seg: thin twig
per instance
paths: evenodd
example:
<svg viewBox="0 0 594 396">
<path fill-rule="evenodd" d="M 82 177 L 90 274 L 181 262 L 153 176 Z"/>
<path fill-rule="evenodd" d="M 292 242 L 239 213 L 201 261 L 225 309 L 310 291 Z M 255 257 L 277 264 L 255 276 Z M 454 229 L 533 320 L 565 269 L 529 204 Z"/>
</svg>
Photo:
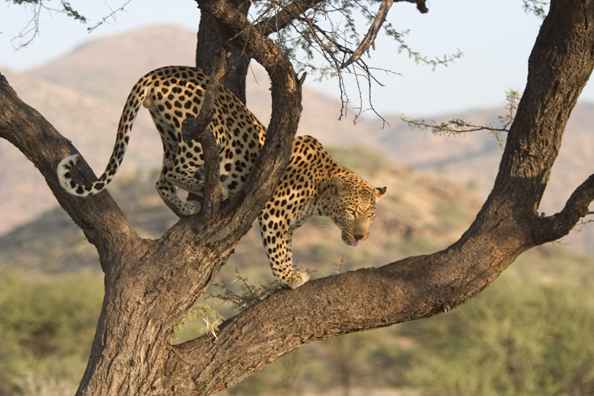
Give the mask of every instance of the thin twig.
<svg viewBox="0 0 594 396">
<path fill-rule="evenodd" d="M 100 21 L 95 25 L 86 29 L 89 34 L 91 32 L 107 21 L 108 19 L 113 17 L 113 16 L 119 12 L 125 11 L 125 7 L 133 0 L 128 0 L 127 2 L 117 9 L 112 11 L 111 13 L 102 18 L 102 20 Z"/>
<path fill-rule="evenodd" d="M 366 35 L 352 55 L 346 62 L 342 64 L 340 68 L 343 69 L 347 67 L 360 59 L 363 54 L 368 51 L 370 47 L 374 47 L 378 32 L 386 18 L 389 11 L 393 3 L 393 0 L 383 0 L 377 14 Z"/>
<path fill-rule="evenodd" d="M 410 119 L 403 116 L 400 118 L 409 124 L 409 128 L 413 129 L 417 128 L 424 131 L 430 129 L 437 134 L 443 133 L 460 134 L 470 132 L 484 131 L 501 132 L 507 133 L 510 130 L 506 128 L 497 128 L 490 125 L 476 125 L 468 123 L 460 119 L 455 119 L 440 123 L 439 124 L 432 120 L 428 122 L 424 120 Z"/>
<path fill-rule="evenodd" d="M 33 5 L 33 16 L 29 22 L 25 26 L 21 31 L 18 36 L 11 39 L 11 43 L 18 39 L 25 39 L 26 35 L 30 34 L 32 31 L 32 35 L 26 42 L 15 47 L 17 50 L 23 48 L 27 47 L 35 38 L 39 33 L 39 24 L 41 9 L 44 7 L 41 1 L 38 3 Z M 34 27 L 30 27 L 32 23 Z"/>
<path fill-rule="evenodd" d="M 258 23 L 256 27 L 263 35 L 267 36 L 273 33 L 275 33 L 283 29 L 289 25 L 300 15 L 322 0 L 305 0 L 301 1 L 295 1 L 286 6 L 281 6 L 281 10 L 274 15 Z"/>
</svg>

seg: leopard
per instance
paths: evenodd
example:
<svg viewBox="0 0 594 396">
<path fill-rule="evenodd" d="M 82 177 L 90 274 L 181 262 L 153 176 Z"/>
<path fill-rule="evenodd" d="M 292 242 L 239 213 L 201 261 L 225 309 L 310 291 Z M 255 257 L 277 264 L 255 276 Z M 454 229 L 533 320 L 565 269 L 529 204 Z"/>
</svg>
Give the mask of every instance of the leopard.
<svg viewBox="0 0 594 396">
<path fill-rule="evenodd" d="M 309 274 L 294 266 L 292 260 L 292 233 L 315 215 L 330 217 L 341 231 L 341 237 L 345 244 L 355 247 L 369 236 L 369 228 L 375 216 L 376 204 L 386 193 L 386 187 L 374 188 L 354 172 L 334 161 L 318 140 L 313 137 L 305 135 L 294 138 L 290 162 L 276 190 L 259 215 L 258 220 L 261 236 L 271 269 L 281 288 L 294 289 L 309 281 Z M 163 144 L 163 165 L 155 187 L 165 204 L 180 218 L 200 212 L 200 202 L 195 200 L 182 200 L 177 193 L 177 188 L 200 195 L 205 185 L 201 172 L 204 161 L 201 145 L 196 141 L 184 141 L 182 127 L 184 121 L 198 116 L 211 77 L 201 69 L 187 66 L 168 66 L 151 71 L 138 80 L 128 96 L 118 126 L 116 140 L 108 165 L 98 180 L 89 185 L 80 184 L 73 180 L 73 171 L 80 159 L 80 154 L 75 154 L 62 159 L 57 166 L 58 179 L 65 190 L 76 196 L 85 197 L 97 194 L 105 190 L 121 166 L 129 141 L 133 125 L 141 105 L 148 109 Z M 233 93 L 221 86 L 215 97 L 212 121 L 208 127 L 214 135 L 219 149 L 222 200 L 232 197 L 240 191 L 265 141 L 267 130 Z"/>
<path fill-rule="evenodd" d="M 148 109 L 162 142 L 163 148 L 163 158 L 161 171 L 155 187 L 165 204 L 181 218 L 200 212 L 200 203 L 196 200 L 182 200 L 177 193 L 177 187 L 200 196 L 204 187 L 204 179 L 201 171 L 204 160 L 201 144 L 194 140 L 184 141 L 182 133 L 183 120 L 197 117 L 203 104 L 205 92 L 211 77 L 201 69 L 188 66 L 166 66 L 152 71 L 140 78 L 129 93 L 119 121 L 116 139 L 110 159 L 103 174 L 93 184 L 85 185 L 75 182 L 72 177 L 72 170 L 80 160 L 80 154 L 75 154 L 61 160 L 57 168 L 58 177 L 62 187 L 71 194 L 83 197 L 97 194 L 105 190 L 121 166 L 129 141 L 133 125 L 141 105 Z M 221 189 L 221 200 L 232 197 L 241 189 L 265 140 L 266 129 L 232 92 L 221 86 L 215 96 L 212 120 L 208 126 L 216 138 L 219 154 Z"/>
<path fill-rule="evenodd" d="M 387 187 L 373 187 L 356 173 L 340 164 L 333 159 L 318 140 L 311 136 L 303 135 L 294 139 L 290 162 L 272 198 L 267 202 L 258 219 L 262 240 L 273 274 L 278 280 L 282 288 L 294 289 L 309 281 L 309 273 L 293 266 L 292 257 L 292 233 L 304 224 L 314 215 L 329 217 L 341 231 L 341 239 L 347 246 L 356 247 L 359 242 L 368 238 L 370 226 L 375 217 L 377 203 L 387 193 Z"/>
</svg>

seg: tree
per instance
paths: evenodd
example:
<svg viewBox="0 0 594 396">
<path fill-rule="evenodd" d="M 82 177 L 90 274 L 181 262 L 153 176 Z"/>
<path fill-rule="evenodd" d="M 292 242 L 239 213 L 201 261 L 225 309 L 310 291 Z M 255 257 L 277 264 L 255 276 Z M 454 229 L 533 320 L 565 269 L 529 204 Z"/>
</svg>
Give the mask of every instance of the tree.
<svg viewBox="0 0 594 396">
<path fill-rule="evenodd" d="M 107 192 L 83 200 L 69 195 L 60 187 L 55 173 L 58 161 L 77 150 L 36 111 L 21 101 L 4 77 L 0 82 L 0 135 L 16 146 L 39 169 L 56 198 L 97 249 L 105 276 L 105 297 L 87 368 L 78 391 L 78 395 L 138 394 L 147 395 L 208 395 L 229 387 L 304 344 L 353 332 L 383 327 L 446 312 L 466 302 L 488 287 L 522 252 L 566 235 L 588 212 L 588 206 L 594 198 L 594 174 L 575 189 L 562 211 L 548 217 L 537 210 L 562 140 L 567 120 L 594 67 L 594 0 L 552 0 L 529 60 L 529 78 L 510 131 L 494 187 L 470 228 L 450 247 L 434 254 L 407 258 L 378 268 L 370 268 L 311 281 L 295 290 L 280 290 L 220 325 L 216 338 L 209 334 L 179 345 L 170 344 L 171 331 L 196 304 L 272 193 L 287 164 L 300 113 L 300 83 L 286 54 L 266 36 L 325 4 L 322 0 L 296 0 L 284 6 L 273 17 L 276 24 L 249 23 L 242 8 L 223 0 L 197 0 L 203 16 L 221 28 L 233 41 L 225 50 L 257 60 L 268 72 L 272 82 L 272 116 L 266 143 L 241 194 L 219 206 L 216 199 L 208 199 L 199 215 L 181 219 L 159 240 L 144 240 L 138 236 Z M 363 45 L 350 53 L 356 58 L 372 42 L 386 12 L 379 12 L 379 19 L 372 24 Z M 82 170 L 86 181 L 95 178 L 87 165 Z M 385 0 L 382 4 L 387 13 L 392 1 Z M 214 192 L 213 183 L 207 183 L 206 191 Z M 423 8 L 425 2 L 408 0 Z"/>
</svg>

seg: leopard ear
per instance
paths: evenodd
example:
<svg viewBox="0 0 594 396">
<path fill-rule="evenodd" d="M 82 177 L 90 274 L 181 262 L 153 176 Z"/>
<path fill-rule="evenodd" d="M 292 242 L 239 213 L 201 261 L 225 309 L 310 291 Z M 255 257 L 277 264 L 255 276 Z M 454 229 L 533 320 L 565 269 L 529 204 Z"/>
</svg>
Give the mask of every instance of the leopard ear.
<svg viewBox="0 0 594 396">
<path fill-rule="evenodd" d="M 376 202 L 380 200 L 380 199 L 384 197 L 387 191 L 387 187 L 377 187 L 375 188 Z"/>
<path fill-rule="evenodd" d="M 334 176 L 332 179 L 332 185 L 334 186 L 335 190 L 338 194 L 338 195 L 342 195 L 346 192 L 347 188 L 347 184 L 345 180 L 338 176 Z"/>
</svg>

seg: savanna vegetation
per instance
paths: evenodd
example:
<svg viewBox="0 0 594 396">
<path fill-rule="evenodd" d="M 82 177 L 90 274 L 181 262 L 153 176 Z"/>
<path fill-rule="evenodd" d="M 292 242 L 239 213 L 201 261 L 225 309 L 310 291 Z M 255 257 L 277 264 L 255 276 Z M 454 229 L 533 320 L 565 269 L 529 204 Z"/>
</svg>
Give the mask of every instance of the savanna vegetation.
<svg viewBox="0 0 594 396">
<path fill-rule="evenodd" d="M 497 287 L 491 288 L 469 303 L 445 315 L 370 332 L 358 333 L 310 345 L 292 353 L 220 395 L 258 395 L 351 394 L 364 388 L 369 395 L 374 391 L 398 390 L 411 395 L 479 396 L 500 395 L 591 395 L 594 391 L 594 342 L 588 330 L 594 328 L 594 257 L 571 254 L 562 246 L 544 248 L 527 255 L 501 277 Z M 103 298 L 103 283 L 101 274 L 84 272 L 67 275 L 32 276 L 3 264 L 0 272 L 0 394 L 7 395 L 53 396 L 73 394 L 83 373 Z M 206 333 L 206 325 L 201 317 L 189 322 L 174 343 Z M 260 265 L 261 272 L 248 267 L 248 282 L 258 288 L 267 275 L 265 266 Z M 225 316 L 233 315 L 234 311 L 219 299 L 208 298 L 203 302 Z M 240 287 L 232 283 L 235 292 L 241 293 Z M 216 295 L 221 289 L 215 287 L 210 291 Z"/>
</svg>

